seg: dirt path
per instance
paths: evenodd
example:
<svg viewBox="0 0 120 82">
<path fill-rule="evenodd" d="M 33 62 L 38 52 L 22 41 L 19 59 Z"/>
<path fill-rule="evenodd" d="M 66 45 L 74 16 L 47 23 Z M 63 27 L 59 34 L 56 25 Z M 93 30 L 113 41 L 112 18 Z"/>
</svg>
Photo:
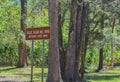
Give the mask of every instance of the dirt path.
<svg viewBox="0 0 120 82">
<path fill-rule="evenodd" d="M 15 77 L 11 76 L 0 76 L 0 82 L 29 82 L 27 80 L 23 79 L 22 78 L 18 76 L 17 77 L 13 76 Z"/>
</svg>

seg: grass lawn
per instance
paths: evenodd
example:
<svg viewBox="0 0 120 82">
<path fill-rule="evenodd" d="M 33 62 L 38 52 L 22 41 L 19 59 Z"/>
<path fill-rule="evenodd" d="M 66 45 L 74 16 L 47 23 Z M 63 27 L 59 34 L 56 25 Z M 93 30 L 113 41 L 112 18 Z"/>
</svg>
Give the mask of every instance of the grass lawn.
<svg viewBox="0 0 120 82">
<path fill-rule="evenodd" d="M 5 79 L 7 80 L 3 82 L 12 82 L 14 80 L 21 82 L 30 82 L 30 67 L 24 68 L 18 68 L 12 67 L 6 66 L 8 67 L 0 67 L 0 82 L 1 82 L 1 79 Z M 85 79 L 89 82 L 120 82 L 120 67 L 117 67 L 111 70 L 102 70 L 102 71 L 97 73 L 93 72 L 87 73 L 85 75 Z M 38 68 L 34 67 L 34 73 L 33 78 L 34 82 L 41 82 L 41 68 Z M 47 77 L 48 70 L 47 68 L 43 69 L 45 70 L 44 78 L 44 82 L 45 82 L 45 81 Z M 13 79 L 10 79 L 11 78 Z"/>
<path fill-rule="evenodd" d="M 113 69 L 101 70 L 101 71 L 97 73 L 93 72 L 89 73 L 86 74 L 85 77 L 86 78 L 88 82 L 120 82 L 120 67 L 117 67 Z"/>
<path fill-rule="evenodd" d="M 6 66 L 8 67 L 0 67 L 0 79 L 8 79 L 8 80 L 9 81 L 4 81 L 6 82 L 10 81 L 10 82 L 12 81 L 10 80 L 9 79 L 9 78 L 12 78 L 12 80 L 19 80 L 19 82 L 30 82 L 31 76 L 31 68 L 30 67 L 22 68 L 18 68 L 12 67 Z M 41 75 L 42 77 L 41 72 L 41 68 L 38 68 L 34 67 L 33 76 L 33 81 L 36 82 L 41 82 Z M 45 81 L 47 77 L 47 73 L 48 71 L 46 67 L 44 70 L 44 81 Z M 0 81 L 1 82 L 1 80 Z"/>
</svg>

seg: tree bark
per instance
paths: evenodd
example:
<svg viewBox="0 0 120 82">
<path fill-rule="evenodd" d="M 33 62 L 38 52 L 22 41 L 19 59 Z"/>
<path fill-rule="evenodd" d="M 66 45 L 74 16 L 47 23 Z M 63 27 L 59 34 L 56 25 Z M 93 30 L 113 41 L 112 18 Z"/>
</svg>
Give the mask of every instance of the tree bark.
<svg viewBox="0 0 120 82">
<path fill-rule="evenodd" d="M 58 7 L 57 0 L 48 0 L 49 4 L 49 19 L 51 38 L 49 44 L 49 49 L 48 64 L 48 75 L 47 82 L 62 82 L 60 70 L 60 65 L 59 52 L 59 48 L 58 43 L 59 45 L 58 40 Z"/>
<path fill-rule="evenodd" d="M 83 28 L 84 30 L 85 25 L 88 6 L 87 2 L 83 2 L 81 6 L 79 5 L 78 7 L 77 2 L 77 0 L 73 0 L 75 1 L 72 1 L 71 8 L 71 12 L 70 23 L 69 38 L 67 53 L 66 58 L 66 69 L 65 67 L 66 81 L 69 82 L 81 82 L 81 78 L 79 74 L 79 70 L 80 56 L 80 50 L 82 42 Z"/>
<path fill-rule="evenodd" d="M 17 67 L 23 67 L 28 66 L 27 58 L 26 49 L 26 43 L 22 36 L 20 36 L 20 42 L 18 46 L 19 48 L 19 59 Z M 21 0 L 21 32 L 22 30 L 25 35 L 25 29 L 27 25 L 26 24 L 27 14 L 27 10 L 26 6 L 27 4 L 27 0 Z"/>
<path fill-rule="evenodd" d="M 97 71 L 100 71 L 103 67 L 103 48 L 100 49 L 99 60 L 99 65 Z"/>
<path fill-rule="evenodd" d="M 114 38 L 112 36 L 111 45 L 111 66 L 113 69 L 114 65 L 114 60 L 115 62 L 114 53 Z M 114 28 L 116 19 L 115 15 L 114 17 L 112 27 L 112 33 L 114 33 Z"/>
<path fill-rule="evenodd" d="M 87 47 L 88 37 L 87 33 L 88 35 L 87 31 L 88 32 L 87 26 L 87 22 L 88 10 L 89 6 L 88 2 L 83 2 L 82 12 L 81 19 L 81 25 L 80 38 L 79 36 L 80 40 L 80 44 L 81 46 L 80 47 L 81 51 L 80 49 L 81 59 L 81 63 L 80 70 L 81 78 L 83 79 L 84 78 L 85 66 L 85 62 Z M 78 53 L 78 55 L 79 55 L 79 54 Z"/>
<path fill-rule="evenodd" d="M 77 19 L 78 17 L 77 22 L 78 20 L 77 24 L 77 28 L 78 30 L 77 31 L 77 47 L 76 62 L 76 77 L 79 77 L 80 80 L 80 76 L 78 75 L 79 73 L 78 72 L 81 67 L 81 71 L 80 71 L 82 79 L 83 79 L 84 75 L 84 69 L 85 63 L 85 59 L 87 47 L 87 41 L 88 39 L 85 35 L 86 31 L 85 33 L 86 30 L 85 29 L 86 27 L 88 14 L 89 4 L 90 3 L 83 1 L 82 4 L 82 6 L 80 6 L 82 7 L 78 6 L 78 12 L 77 10 L 78 14 Z M 80 59 L 80 55 L 82 57 L 81 60 L 81 66 L 79 66 Z M 81 8 L 81 12 L 80 10 L 79 12 L 80 9 Z M 79 30 L 80 28 L 80 31 L 78 31 Z"/>
<path fill-rule="evenodd" d="M 65 10 L 62 14 L 61 11 L 61 2 L 59 2 L 58 9 L 58 34 L 59 48 L 60 62 L 61 75 L 63 80 L 65 79 L 65 67 L 66 57 L 64 48 L 63 44 L 63 40 L 62 27 L 64 23 L 66 12 L 68 10 Z"/>
<path fill-rule="evenodd" d="M 85 67 L 86 54 L 87 50 L 88 40 L 88 34 L 90 33 L 86 33 L 84 37 L 83 35 L 82 43 L 81 47 L 82 45 L 81 49 L 82 47 L 81 52 L 81 63 L 80 70 L 81 78 L 84 79 Z"/>
<path fill-rule="evenodd" d="M 100 49 L 99 59 L 99 63 L 98 67 L 96 71 L 98 71 L 99 72 L 102 68 L 103 70 L 103 54 L 104 56 L 103 52 L 104 54 L 103 45 Z M 104 27 L 104 7 L 103 0 L 102 1 L 102 9 L 103 11 L 101 17 L 101 33 L 103 33 Z"/>
<path fill-rule="evenodd" d="M 68 48 L 67 49 L 66 60 L 65 75 L 65 82 L 75 82 L 75 71 L 74 73 L 75 67 L 75 62 L 76 48 L 76 37 L 77 39 L 76 34 L 76 20 L 77 12 L 76 14 L 77 8 L 77 0 L 72 0 L 71 5 L 71 11 L 70 22 L 69 33 Z"/>
</svg>

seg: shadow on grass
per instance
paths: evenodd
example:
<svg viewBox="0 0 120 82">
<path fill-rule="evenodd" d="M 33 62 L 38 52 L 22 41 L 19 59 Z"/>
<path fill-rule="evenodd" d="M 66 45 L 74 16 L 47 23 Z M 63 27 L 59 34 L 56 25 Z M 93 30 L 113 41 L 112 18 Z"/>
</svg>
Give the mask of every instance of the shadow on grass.
<svg viewBox="0 0 120 82">
<path fill-rule="evenodd" d="M 103 80 L 112 80 L 116 78 L 120 78 L 120 74 L 118 74 L 112 73 L 114 74 L 110 73 L 111 74 L 107 73 L 109 74 L 105 73 L 103 74 L 99 73 L 101 74 L 88 74 L 90 75 L 86 74 L 85 78 L 86 76 L 86 80 L 98 80 L 96 81 L 100 80 L 98 81 Z"/>
<path fill-rule="evenodd" d="M 0 71 L 7 71 L 16 69 L 18 68 L 14 67 L 12 68 L 6 68 L 0 69 Z"/>
<path fill-rule="evenodd" d="M 40 73 L 34 73 L 33 76 L 34 82 L 40 82 L 41 80 L 42 74 Z M 28 78 L 29 77 L 30 79 L 31 75 L 32 74 L 17 74 L 15 75 L 27 77 Z M 44 79 L 48 78 L 47 77 L 47 73 L 44 73 Z M 26 81 L 29 82 L 31 81 Z"/>
<path fill-rule="evenodd" d="M 33 75 L 36 77 L 42 76 L 42 74 L 40 73 L 34 73 Z M 26 76 L 30 76 L 32 74 L 17 74 L 15 75 Z M 47 73 L 44 73 L 44 77 L 47 77 Z"/>
</svg>

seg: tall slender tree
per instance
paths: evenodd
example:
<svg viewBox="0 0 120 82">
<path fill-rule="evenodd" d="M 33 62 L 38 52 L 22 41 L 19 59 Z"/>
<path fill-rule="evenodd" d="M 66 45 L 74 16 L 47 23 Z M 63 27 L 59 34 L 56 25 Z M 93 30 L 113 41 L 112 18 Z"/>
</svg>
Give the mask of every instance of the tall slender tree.
<svg viewBox="0 0 120 82">
<path fill-rule="evenodd" d="M 60 57 L 60 61 L 61 75 L 63 80 L 65 80 L 65 70 L 66 56 L 66 47 L 64 47 L 63 36 L 63 28 L 62 28 L 66 19 L 66 15 L 68 11 L 69 13 L 69 8 L 70 2 L 71 1 L 67 0 L 63 3 L 62 1 L 58 1 L 58 25 L 59 33 L 58 31 L 59 35 L 58 34 L 59 42 L 59 51 L 60 55 L 59 53 Z M 64 10 L 63 8 L 64 5 Z"/>
<path fill-rule="evenodd" d="M 28 65 L 27 59 L 26 48 L 26 43 L 23 37 L 24 36 L 20 36 L 20 40 L 19 44 L 18 48 L 19 46 L 19 60 L 17 66 L 18 67 L 24 67 Z M 27 0 L 21 0 L 21 22 L 20 27 L 21 25 L 21 30 L 25 35 L 25 29 L 27 25 L 26 26 L 27 12 L 27 7 L 26 9 L 27 4 Z"/>
<path fill-rule="evenodd" d="M 98 71 L 100 71 L 103 67 L 103 59 L 104 53 L 103 46 L 101 47 L 99 53 L 100 51 L 99 56 L 99 64 L 97 70 Z M 105 17 L 104 12 L 104 0 L 102 0 L 101 4 L 102 6 L 102 8 L 103 12 L 102 10 L 101 21 L 101 33 L 103 33 L 104 27 L 104 15 Z"/>
<path fill-rule="evenodd" d="M 67 11 L 66 8 L 63 12 L 64 13 L 60 13 L 62 12 L 61 5 L 61 2 L 59 2 L 58 5 L 58 36 L 59 44 L 59 48 L 60 62 L 60 66 L 62 79 L 65 79 L 65 63 L 66 59 L 64 45 L 63 44 L 63 40 L 62 27 L 64 23 L 65 19 L 65 16 Z"/>
<path fill-rule="evenodd" d="M 113 69 L 115 61 L 114 54 L 114 38 L 112 36 L 111 45 L 111 66 Z M 112 33 L 114 33 L 114 28 L 116 20 L 116 19 L 115 15 L 113 20 L 112 27 Z"/>
<path fill-rule="evenodd" d="M 72 0 L 71 5 L 71 9 L 70 14 L 71 12 L 70 20 L 69 35 L 68 48 L 67 49 L 66 60 L 65 75 L 66 78 L 65 81 L 70 82 L 75 82 L 75 72 L 74 74 L 75 66 L 75 62 L 76 48 L 76 37 L 77 39 L 76 34 L 76 23 L 77 11 L 76 13 L 77 9 L 77 0 Z"/>
<path fill-rule="evenodd" d="M 85 31 L 89 30 L 86 28 L 87 24 L 87 20 L 88 14 L 89 2 L 88 4 L 87 0 L 83 0 L 82 2 L 82 6 L 78 6 L 78 10 L 77 12 L 79 12 L 77 17 L 79 17 L 80 14 L 80 19 L 76 20 L 81 22 L 77 22 L 77 29 L 78 27 L 77 33 L 77 37 L 78 35 L 77 40 L 77 47 L 78 45 L 77 50 L 76 58 L 77 62 L 76 64 L 77 66 L 77 71 L 78 71 L 80 67 L 80 71 L 82 79 L 83 79 L 84 75 L 84 73 L 85 69 L 84 71 L 85 65 L 85 55 L 86 57 L 85 53 L 86 55 L 87 41 L 88 37 L 86 37 L 88 33 Z M 81 64 L 81 66 L 79 66 L 79 61 Z M 79 11 L 80 7 L 81 9 L 81 11 Z M 81 62 L 80 59 L 80 55 L 81 57 Z"/>
</svg>

